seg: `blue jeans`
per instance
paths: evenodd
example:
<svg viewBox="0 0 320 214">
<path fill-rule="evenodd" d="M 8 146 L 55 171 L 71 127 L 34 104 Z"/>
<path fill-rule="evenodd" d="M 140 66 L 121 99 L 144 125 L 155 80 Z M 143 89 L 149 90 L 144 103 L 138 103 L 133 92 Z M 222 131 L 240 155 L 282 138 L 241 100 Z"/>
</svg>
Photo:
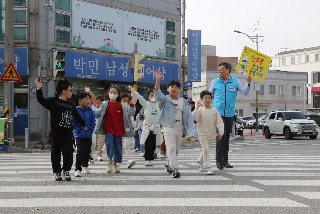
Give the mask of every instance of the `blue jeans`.
<svg viewBox="0 0 320 214">
<path fill-rule="evenodd" d="M 140 138 L 139 134 L 138 134 L 134 136 L 135 142 L 135 147 L 133 148 L 140 150 Z"/>
<path fill-rule="evenodd" d="M 114 136 L 113 134 L 107 133 L 105 138 L 105 142 L 107 149 L 107 153 L 109 160 L 114 162 L 117 163 L 122 163 L 122 138 L 120 137 Z"/>
<path fill-rule="evenodd" d="M 145 145 L 141 145 L 140 143 L 140 152 L 144 153 L 145 149 Z M 142 129 L 138 129 L 139 138 L 139 142 L 142 134 Z"/>
</svg>

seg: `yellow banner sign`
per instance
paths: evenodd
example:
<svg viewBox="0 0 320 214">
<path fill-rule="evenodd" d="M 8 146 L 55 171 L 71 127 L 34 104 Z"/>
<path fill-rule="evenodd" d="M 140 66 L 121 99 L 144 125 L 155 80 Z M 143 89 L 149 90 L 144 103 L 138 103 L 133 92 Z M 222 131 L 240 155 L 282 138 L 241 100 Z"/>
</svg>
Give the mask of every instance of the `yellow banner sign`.
<svg viewBox="0 0 320 214">
<path fill-rule="evenodd" d="M 259 82 L 263 82 L 266 74 L 267 74 L 271 60 L 271 57 L 270 57 L 259 52 L 246 46 L 245 46 L 242 53 L 237 66 L 236 68 L 236 72 L 240 72 L 240 73 L 250 77 L 255 80 Z"/>
</svg>

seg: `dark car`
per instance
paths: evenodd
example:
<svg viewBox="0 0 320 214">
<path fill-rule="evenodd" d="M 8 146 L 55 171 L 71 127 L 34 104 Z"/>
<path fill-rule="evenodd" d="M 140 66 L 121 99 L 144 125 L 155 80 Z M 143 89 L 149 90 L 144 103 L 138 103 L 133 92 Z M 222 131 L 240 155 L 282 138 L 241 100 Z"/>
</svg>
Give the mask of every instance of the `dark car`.
<svg viewBox="0 0 320 214">
<path fill-rule="evenodd" d="M 316 125 L 320 126 L 320 115 L 310 114 L 312 115 L 310 115 L 305 116 L 311 120 L 313 120 L 318 124 Z"/>
</svg>

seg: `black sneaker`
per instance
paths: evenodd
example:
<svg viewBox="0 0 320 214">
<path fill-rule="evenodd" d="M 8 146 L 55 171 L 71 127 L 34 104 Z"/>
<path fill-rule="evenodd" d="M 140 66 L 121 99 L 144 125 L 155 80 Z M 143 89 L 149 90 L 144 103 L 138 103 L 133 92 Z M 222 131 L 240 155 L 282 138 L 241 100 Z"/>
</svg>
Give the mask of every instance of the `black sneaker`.
<svg viewBox="0 0 320 214">
<path fill-rule="evenodd" d="M 165 164 L 165 168 L 167 173 L 171 174 L 173 171 L 171 167 L 170 168 L 169 164 Z"/>
<path fill-rule="evenodd" d="M 71 177 L 68 171 L 63 171 L 63 175 L 66 181 L 71 181 Z"/>
<path fill-rule="evenodd" d="M 228 162 L 226 163 L 224 163 L 224 167 L 227 168 L 233 168 L 232 164 L 231 166 Z"/>
<path fill-rule="evenodd" d="M 219 170 L 223 170 L 223 165 L 222 164 L 218 162 L 217 165 L 217 167 Z"/>
<path fill-rule="evenodd" d="M 173 174 L 173 178 L 179 178 L 180 177 L 180 173 L 179 173 L 177 168 L 175 168 L 174 170 L 173 168 L 172 176 Z"/>
<path fill-rule="evenodd" d="M 62 181 L 61 172 L 57 173 L 55 175 L 55 181 Z"/>
</svg>

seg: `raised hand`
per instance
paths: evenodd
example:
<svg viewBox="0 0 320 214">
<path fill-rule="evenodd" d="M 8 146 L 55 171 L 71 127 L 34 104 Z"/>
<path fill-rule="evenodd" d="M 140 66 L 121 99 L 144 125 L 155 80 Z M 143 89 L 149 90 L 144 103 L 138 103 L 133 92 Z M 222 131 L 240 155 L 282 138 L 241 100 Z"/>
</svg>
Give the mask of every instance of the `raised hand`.
<svg viewBox="0 0 320 214">
<path fill-rule="evenodd" d="M 89 93 L 90 91 L 90 89 L 87 85 L 85 88 L 85 92 Z"/>
<path fill-rule="evenodd" d="M 154 71 L 154 75 L 157 80 L 160 80 L 161 79 L 163 75 L 160 71 L 161 70 L 157 69 Z"/>
<path fill-rule="evenodd" d="M 196 106 L 195 107 L 197 108 L 201 106 L 201 100 L 199 100 L 196 102 Z"/>
<path fill-rule="evenodd" d="M 42 87 L 42 83 L 38 77 L 35 81 L 35 85 L 38 90 Z"/>
<path fill-rule="evenodd" d="M 247 77 L 246 80 L 248 84 L 250 84 L 252 80 L 252 78 L 251 77 Z"/>
</svg>

